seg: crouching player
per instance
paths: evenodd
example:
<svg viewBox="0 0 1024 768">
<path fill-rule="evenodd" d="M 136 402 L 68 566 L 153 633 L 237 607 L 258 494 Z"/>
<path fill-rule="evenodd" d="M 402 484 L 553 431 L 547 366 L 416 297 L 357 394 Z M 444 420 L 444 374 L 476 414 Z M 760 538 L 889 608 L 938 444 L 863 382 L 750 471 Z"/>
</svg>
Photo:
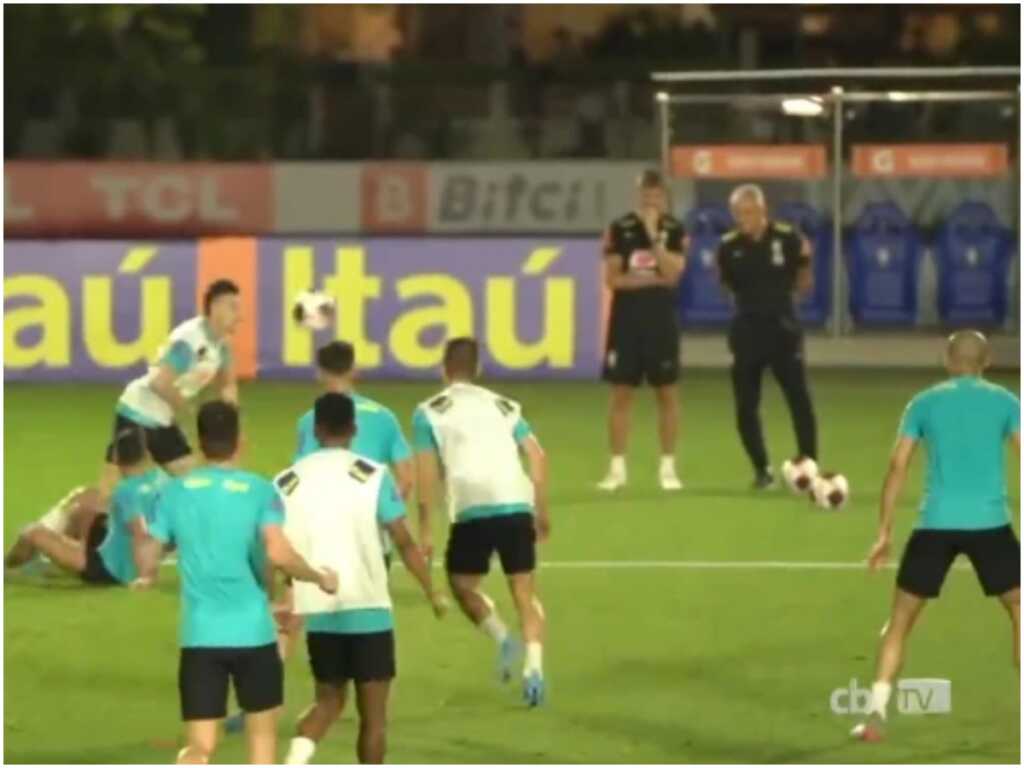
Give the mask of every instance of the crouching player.
<svg viewBox="0 0 1024 768">
<path fill-rule="evenodd" d="M 522 417 L 520 405 L 473 383 L 479 372 L 479 347 L 473 338 L 459 338 L 448 341 L 444 354 L 444 378 L 449 387 L 417 407 L 413 419 L 413 439 L 416 456 L 421 545 L 427 553 L 431 553 L 430 510 L 441 468 L 445 476 L 448 511 L 451 523 L 445 561 L 451 589 L 465 616 L 495 641 L 499 650 L 499 675 L 507 682 L 519 648 L 495 610 L 494 602 L 478 588 L 494 553 L 498 554 L 514 600 L 527 649 L 523 673 L 524 697 L 531 707 L 542 703 L 545 693 L 542 665 L 542 648 L 545 620 L 541 604 L 535 593 L 535 541 L 546 539 L 550 527 L 546 496 L 546 458 L 536 437 Z M 525 457 L 530 475 L 524 472 L 521 453 Z"/>
<path fill-rule="evenodd" d="M 919 442 L 927 447 L 928 464 L 919 522 L 907 543 L 899 567 L 890 618 L 882 633 L 868 719 L 854 728 L 852 735 L 868 742 L 881 739 L 893 682 L 901 669 L 906 641 L 927 600 L 937 597 L 953 560 L 961 553 L 969 558 L 985 595 L 998 597 L 1012 624 L 1013 659 L 1019 670 L 1020 634 L 1020 544 L 1010 524 L 1005 477 L 1005 447 L 1008 441 L 1020 452 L 1020 402 L 1011 392 L 981 378 L 989 359 L 988 341 L 977 331 L 961 331 L 951 335 L 945 352 L 949 379 L 916 395 L 905 410 L 882 492 L 880 531 L 868 558 L 871 569 L 881 568 L 889 554 L 894 508 Z"/>
<path fill-rule="evenodd" d="M 142 429 L 126 429 L 119 432 L 113 444 L 112 453 L 121 475 L 109 503 L 109 512 L 104 506 L 99 490 L 95 488 L 79 488 L 72 491 L 36 523 L 29 526 L 19 537 L 5 559 L 5 567 L 14 568 L 33 561 L 39 554 L 45 555 L 54 563 L 64 569 L 80 575 L 84 582 L 94 585 L 131 584 L 137 577 L 137 546 L 145 536 L 147 525 L 151 521 L 160 490 L 167 477 L 159 468 L 151 467 L 146 460 Z"/>
</svg>

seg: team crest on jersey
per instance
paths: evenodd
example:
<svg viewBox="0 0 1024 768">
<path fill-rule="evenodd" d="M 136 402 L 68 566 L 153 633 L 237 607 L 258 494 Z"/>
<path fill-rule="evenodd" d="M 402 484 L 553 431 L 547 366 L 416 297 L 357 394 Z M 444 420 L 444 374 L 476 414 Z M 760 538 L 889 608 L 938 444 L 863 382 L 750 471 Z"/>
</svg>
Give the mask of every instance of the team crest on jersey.
<svg viewBox="0 0 1024 768">
<path fill-rule="evenodd" d="M 275 483 L 284 495 L 290 495 L 297 487 L 299 483 L 299 477 L 294 471 L 288 470 L 281 475 L 276 479 Z"/>
<path fill-rule="evenodd" d="M 445 395 L 442 395 L 429 402 L 429 407 L 439 413 L 443 413 L 450 409 L 453 404 L 451 398 Z"/>
<path fill-rule="evenodd" d="M 349 476 L 361 483 L 365 483 L 376 470 L 374 466 L 361 459 L 357 459 L 353 464 L 349 471 Z"/>
<path fill-rule="evenodd" d="M 780 267 L 784 265 L 785 261 L 781 241 L 777 239 L 772 239 L 772 251 L 771 262 L 773 266 Z"/>
</svg>

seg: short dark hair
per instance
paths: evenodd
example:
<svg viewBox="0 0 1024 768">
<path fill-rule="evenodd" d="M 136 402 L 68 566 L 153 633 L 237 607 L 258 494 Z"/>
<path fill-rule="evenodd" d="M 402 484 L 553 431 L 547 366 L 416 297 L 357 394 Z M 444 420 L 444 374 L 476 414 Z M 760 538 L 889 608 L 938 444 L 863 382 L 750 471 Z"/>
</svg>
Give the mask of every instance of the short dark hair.
<svg viewBox="0 0 1024 768">
<path fill-rule="evenodd" d="M 116 433 L 113 440 L 111 450 L 111 459 L 113 463 L 122 468 L 132 467 L 140 463 L 144 458 L 146 447 L 144 431 L 141 427 L 126 426 Z"/>
<path fill-rule="evenodd" d="M 445 346 L 443 361 L 445 371 L 450 375 L 458 375 L 471 378 L 476 376 L 479 364 L 479 344 L 473 337 L 458 337 L 449 340 Z"/>
<path fill-rule="evenodd" d="M 345 394 L 339 393 L 328 393 L 321 396 L 315 401 L 314 410 L 314 425 L 316 431 L 330 437 L 345 437 L 353 433 L 355 425 L 355 407 L 352 398 Z"/>
<path fill-rule="evenodd" d="M 219 297 L 223 295 L 236 295 L 240 294 L 240 290 L 236 283 L 228 279 L 218 279 L 208 286 L 204 292 L 203 301 L 203 308 L 204 314 L 209 315 L 213 302 Z"/>
<path fill-rule="evenodd" d="M 354 348 L 352 344 L 344 341 L 336 340 L 320 348 L 317 353 L 317 364 L 320 369 L 328 373 L 338 375 L 345 375 L 352 370 L 354 363 Z"/>
<path fill-rule="evenodd" d="M 197 430 L 201 451 L 208 459 L 228 459 L 237 451 L 239 438 L 240 426 L 239 409 L 234 405 L 224 401 L 214 400 L 203 404 L 198 411 L 197 420 Z"/>
<path fill-rule="evenodd" d="M 665 189 L 666 187 L 662 173 L 655 169 L 646 169 L 637 177 L 637 186 L 642 189 Z"/>
</svg>

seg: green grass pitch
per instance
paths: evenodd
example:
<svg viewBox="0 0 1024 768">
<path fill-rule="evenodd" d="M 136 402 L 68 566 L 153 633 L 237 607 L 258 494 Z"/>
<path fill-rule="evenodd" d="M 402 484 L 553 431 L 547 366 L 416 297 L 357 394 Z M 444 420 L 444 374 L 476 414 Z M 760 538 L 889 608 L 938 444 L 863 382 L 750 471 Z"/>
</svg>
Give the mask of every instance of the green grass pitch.
<svg viewBox="0 0 1024 768">
<path fill-rule="evenodd" d="M 940 374 L 820 371 L 812 375 L 825 467 L 848 474 L 852 502 L 841 512 L 825 513 L 781 490 L 757 496 L 747 490 L 750 472 L 734 431 L 730 387 L 725 373 L 688 373 L 681 384 L 683 410 L 680 468 L 687 490 L 671 496 L 657 490 L 653 402 L 646 391 L 636 401 L 628 490 L 609 496 L 592 489 L 606 467 L 603 387 L 596 383 L 497 383 L 493 386 L 520 401 L 549 454 L 552 470 L 553 539 L 541 551 L 540 587 L 549 622 L 546 662 L 550 702 L 537 712 L 524 710 L 517 687 L 501 688 L 494 679 L 491 642 L 454 612 L 438 623 L 401 568 L 394 577 L 399 673 L 392 700 L 389 761 L 410 763 L 909 762 L 1020 762 L 1019 676 L 1012 666 L 1009 623 L 996 602 L 984 600 L 970 570 L 953 571 L 940 600 L 927 609 L 910 646 L 905 676 L 950 678 L 953 709 L 950 715 L 893 715 L 887 742 L 871 745 L 849 743 L 846 735 L 855 718 L 830 712 L 829 693 L 856 678 L 862 687 L 870 684 L 876 638 L 886 616 L 894 574 L 851 569 L 681 568 L 670 564 L 756 561 L 849 563 L 863 558 L 874 536 L 878 489 L 896 424 L 906 399 Z M 177 575 L 169 567 L 155 592 L 93 591 L 66 577 L 9 579 L 4 588 L 4 757 L 6 762 L 165 762 L 173 758 L 179 733 L 176 684 Z M 5 390 L 4 534 L 7 540 L 72 486 L 95 479 L 117 391 L 113 386 L 8 386 Z M 269 474 L 287 464 L 294 442 L 293 423 L 315 394 L 313 384 L 250 383 L 242 388 L 248 467 Z M 774 464 L 792 452 L 793 434 L 776 386 L 768 383 L 763 408 Z M 428 383 L 367 383 L 362 391 L 394 408 L 407 427 L 413 405 L 435 388 Z M 303 649 L 288 663 L 283 737 L 290 735 L 296 715 L 310 701 L 311 685 Z M 315 757 L 318 763 L 354 762 L 353 719 L 348 711 Z M 899 549 L 910 529 L 921 476 L 919 459 L 899 514 L 896 538 Z M 513 618 L 503 583 L 493 573 L 487 585 L 507 620 Z M 216 761 L 237 763 L 245 757 L 238 737 L 226 739 Z M 1019 522 L 1019 470 L 1008 456 L 1010 493 Z M 1017 390 L 1016 375 L 998 380 Z"/>
</svg>

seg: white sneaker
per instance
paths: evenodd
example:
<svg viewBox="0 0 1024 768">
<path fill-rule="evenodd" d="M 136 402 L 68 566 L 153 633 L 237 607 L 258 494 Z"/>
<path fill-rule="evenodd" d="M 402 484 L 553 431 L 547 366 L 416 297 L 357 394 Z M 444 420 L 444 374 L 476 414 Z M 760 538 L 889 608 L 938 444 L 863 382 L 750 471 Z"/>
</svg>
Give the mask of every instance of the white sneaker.
<svg viewBox="0 0 1024 768">
<path fill-rule="evenodd" d="M 683 484 L 677 475 L 674 468 L 668 469 L 659 469 L 659 484 L 662 490 L 667 491 L 677 491 L 683 489 Z"/>
<path fill-rule="evenodd" d="M 609 472 L 608 475 L 597 484 L 597 489 L 606 492 L 613 492 L 625 486 L 627 481 L 626 475 L 624 474 Z"/>
</svg>

